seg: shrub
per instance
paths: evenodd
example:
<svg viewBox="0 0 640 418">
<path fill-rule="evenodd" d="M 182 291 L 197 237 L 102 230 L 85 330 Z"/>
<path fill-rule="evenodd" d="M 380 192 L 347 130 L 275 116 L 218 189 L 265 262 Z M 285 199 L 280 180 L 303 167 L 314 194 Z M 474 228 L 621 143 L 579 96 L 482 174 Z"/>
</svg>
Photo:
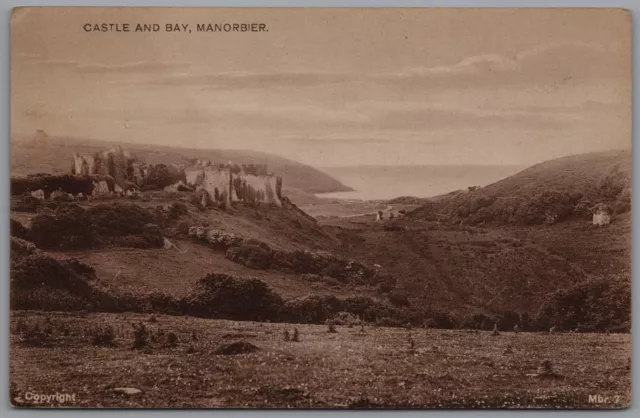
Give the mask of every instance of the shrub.
<svg viewBox="0 0 640 418">
<path fill-rule="evenodd" d="M 327 323 L 327 332 L 332 333 L 337 333 L 336 326 L 336 325 L 332 320 L 328 320 Z"/>
<path fill-rule="evenodd" d="M 396 286 L 396 281 L 395 277 L 388 275 L 389 274 L 376 273 L 373 280 L 377 285 L 377 289 L 376 287 L 377 292 L 381 294 L 388 293 L 394 290 Z"/>
<path fill-rule="evenodd" d="M 177 346 L 179 341 L 177 335 L 173 332 L 169 332 L 166 337 L 165 347 L 171 347 L 169 348 L 175 347 Z"/>
<path fill-rule="evenodd" d="M 92 345 L 101 346 L 115 346 L 115 331 L 113 327 L 109 325 L 105 326 L 96 326 L 90 330 L 91 342 Z"/>
<path fill-rule="evenodd" d="M 137 324 L 132 324 L 133 330 L 134 328 L 133 335 L 134 339 L 132 349 L 140 349 L 144 348 L 149 345 L 149 340 L 150 334 L 145 325 L 141 321 Z"/>
<path fill-rule="evenodd" d="M 216 349 L 213 353 L 220 355 L 235 355 L 240 354 L 251 353 L 260 350 L 258 347 L 248 342 L 242 341 L 239 341 L 228 344 L 225 344 Z"/>
<path fill-rule="evenodd" d="M 169 213 L 168 215 L 169 219 L 175 220 L 180 218 L 181 216 L 189 214 L 188 213 L 188 209 L 186 205 L 184 203 L 180 202 L 174 202 L 169 208 Z"/>
<path fill-rule="evenodd" d="M 553 190 L 548 190 L 535 195 L 520 206 L 516 214 L 517 221 L 527 224 L 532 224 L 553 223 L 561 221 L 570 216 L 573 212 L 576 202 L 572 200 L 572 196 L 568 194 Z"/>
<path fill-rule="evenodd" d="M 67 193 L 75 195 L 82 193 L 85 195 L 90 195 L 94 188 L 93 183 L 95 177 L 85 176 L 63 175 L 54 175 L 40 174 L 17 178 L 11 178 L 11 195 L 20 195 L 41 189 L 43 190 L 46 196 L 59 189 Z"/>
<path fill-rule="evenodd" d="M 136 205 L 114 203 L 97 205 L 86 210 L 75 204 L 66 204 L 59 206 L 53 211 L 39 213 L 33 218 L 30 237 L 38 247 L 56 249 L 78 249 L 89 248 L 102 244 L 121 244 L 143 248 L 160 247 L 164 244 L 158 225 L 153 224 L 154 214 Z M 138 238 L 122 238 L 128 236 L 135 236 Z"/>
<path fill-rule="evenodd" d="M 34 197 L 30 193 L 26 193 L 15 197 L 12 197 L 11 202 L 11 210 L 19 212 L 26 212 L 35 213 L 42 204 L 40 200 Z"/>
<path fill-rule="evenodd" d="M 231 247 L 227 251 L 225 257 L 230 260 L 253 269 L 263 270 L 267 269 L 271 266 L 273 258 L 273 253 L 271 250 L 258 246 L 243 244 L 245 245 Z"/>
<path fill-rule="evenodd" d="M 29 234 L 29 230 L 25 227 L 19 221 L 12 218 L 10 218 L 10 234 L 11 236 L 23 239 L 27 239 Z"/>
<path fill-rule="evenodd" d="M 34 244 L 23 239 L 11 236 L 10 241 L 11 259 L 17 259 L 24 256 L 29 255 L 36 253 L 36 248 Z"/>
<path fill-rule="evenodd" d="M 555 325 L 563 329 L 573 329 L 578 328 L 589 331 L 604 331 L 610 328 L 623 326 L 631 321 L 631 287 L 629 278 L 608 277 L 589 280 L 579 283 L 568 289 L 561 289 L 549 295 L 540 307 L 536 321 L 539 328 L 546 329 L 551 325 Z"/>
<path fill-rule="evenodd" d="M 204 226 L 193 226 L 189 228 L 189 236 L 197 242 L 205 242 L 217 249 L 227 249 L 233 246 L 241 246 L 244 241 L 242 238 L 234 234 L 214 229 L 209 229 Z"/>
<path fill-rule="evenodd" d="M 397 307 L 406 307 L 410 305 L 410 303 L 408 297 L 406 293 L 401 291 L 395 291 L 388 295 L 389 300 L 392 304 L 393 305 Z"/>
<path fill-rule="evenodd" d="M 29 346 L 38 347 L 46 346 L 51 344 L 53 340 L 52 334 L 53 330 L 50 326 L 42 324 L 38 321 L 34 322 L 26 323 L 23 325 L 19 335 L 19 341 L 24 344 Z"/>
<path fill-rule="evenodd" d="M 335 325 L 345 325 L 351 327 L 358 324 L 362 322 L 359 317 L 349 312 L 341 311 L 343 312 L 339 312 L 329 320 Z"/>
<path fill-rule="evenodd" d="M 630 176 L 626 175 L 621 171 L 619 166 L 616 165 L 611 168 L 608 173 L 599 180 L 597 186 L 600 196 L 609 199 L 614 199 L 622 192 L 629 187 Z"/>
<path fill-rule="evenodd" d="M 311 295 L 288 300 L 284 305 L 281 314 L 281 320 L 297 323 L 312 323 L 321 324 L 330 319 L 347 320 L 346 315 L 352 315 L 363 319 L 369 322 L 373 322 L 377 319 L 386 316 L 392 316 L 398 314 L 395 310 L 385 305 L 370 298 L 361 296 L 342 299 L 332 295 Z"/>
<path fill-rule="evenodd" d="M 324 322 L 334 314 L 342 310 L 342 301 L 334 296 L 328 295 L 312 295 L 289 300 L 284 304 L 282 315 L 289 321 L 301 323 L 315 323 L 320 324 Z"/>
<path fill-rule="evenodd" d="M 205 276 L 198 281 L 195 289 L 185 301 L 187 311 L 191 314 L 199 316 L 243 320 L 269 320 L 277 318 L 278 313 L 283 304 L 281 297 L 274 292 L 262 281 L 254 278 L 244 279 L 238 279 L 225 274 L 216 274 L 212 273 Z"/>
<path fill-rule="evenodd" d="M 89 285 L 88 281 L 95 278 L 95 273 L 91 267 L 82 264 L 76 261 L 65 261 L 61 262 L 53 258 L 36 251 L 24 254 L 14 253 L 12 250 L 11 259 L 11 289 L 21 291 L 31 291 L 42 286 L 52 289 L 57 289 L 66 290 L 72 293 L 85 296 L 91 295 L 92 291 Z M 80 272 L 84 272 L 89 275 L 80 274 Z"/>
</svg>

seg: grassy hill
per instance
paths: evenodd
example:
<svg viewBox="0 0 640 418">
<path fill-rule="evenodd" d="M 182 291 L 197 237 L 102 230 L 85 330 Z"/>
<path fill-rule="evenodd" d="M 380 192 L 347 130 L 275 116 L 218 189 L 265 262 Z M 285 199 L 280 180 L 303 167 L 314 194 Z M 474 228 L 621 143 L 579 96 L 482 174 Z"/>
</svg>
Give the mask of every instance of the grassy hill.
<svg viewBox="0 0 640 418">
<path fill-rule="evenodd" d="M 631 150 L 620 150 L 577 155 L 561 158 L 537 164 L 510 177 L 484 187 L 454 192 L 425 201 L 423 206 L 409 214 L 412 219 L 429 219 L 457 223 L 461 222 L 474 225 L 487 224 L 532 224 L 553 223 L 575 217 L 586 219 L 590 217 L 592 208 L 599 203 L 606 204 L 613 213 L 624 213 L 631 210 Z"/>
<path fill-rule="evenodd" d="M 69 172 L 72 153 L 91 154 L 118 144 L 149 163 L 187 163 L 192 159 L 203 159 L 225 163 L 229 161 L 239 164 L 267 164 L 269 170 L 284 178 L 284 189 L 299 189 L 307 193 L 316 193 L 350 191 L 351 189 L 328 175 L 310 166 L 270 154 L 246 150 L 215 150 L 182 148 L 143 144 L 123 143 L 64 137 L 46 137 L 36 142 L 27 138 L 12 138 L 11 149 L 11 176 L 19 176 L 38 172 L 60 174 Z"/>
<path fill-rule="evenodd" d="M 616 150 L 614 151 L 598 152 L 568 156 L 540 163 L 530 167 L 513 176 L 484 187 L 483 191 L 488 194 L 493 194 L 501 196 L 509 195 L 514 196 L 533 195 L 548 189 L 555 189 L 563 191 L 578 191 L 582 193 L 588 198 L 598 198 L 597 190 L 598 182 L 616 166 L 626 178 L 631 178 L 631 150 Z"/>
</svg>

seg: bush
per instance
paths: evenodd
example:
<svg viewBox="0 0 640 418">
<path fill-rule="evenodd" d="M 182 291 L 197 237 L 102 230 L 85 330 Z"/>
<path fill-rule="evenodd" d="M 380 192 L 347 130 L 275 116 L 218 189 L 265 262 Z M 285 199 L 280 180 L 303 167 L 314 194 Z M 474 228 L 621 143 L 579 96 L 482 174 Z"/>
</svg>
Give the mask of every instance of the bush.
<svg viewBox="0 0 640 418">
<path fill-rule="evenodd" d="M 631 286 L 629 278 L 609 277 L 605 278 L 587 280 L 567 289 L 562 289 L 550 294 L 540 307 L 536 321 L 540 329 L 548 329 L 552 324 L 566 330 L 578 328 L 589 331 L 605 331 L 610 328 L 624 326 L 631 321 Z"/>
<path fill-rule="evenodd" d="M 177 336 L 174 332 L 169 332 L 166 337 L 166 339 L 165 346 L 168 347 L 172 348 L 177 346 L 179 341 L 178 337 Z"/>
<path fill-rule="evenodd" d="M 328 330 L 326 330 L 330 333 L 337 333 L 336 326 L 336 324 L 331 320 L 327 320 L 327 324 Z"/>
<path fill-rule="evenodd" d="M 95 278 L 95 273 L 91 267 L 82 264 L 82 270 L 91 271 L 90 275 L 79 274 L 80 263 L 76 261 L 72 262 L 62 262 L 38 252 L 20 255 L 12 251 L 11 258 L 11 290 L 31 291 L 42 286 L 52 289 L 57 289 L 66 290 L 74 294 L 85 296 L 91 295 L 92 291 L 89 284 L 89 280 Z"/>
<path fill-rule="evenodd" d="M 493 324 L 497 321 L 493 318 L 483 313 L 476 313 L 467 318 L 463 323 L 463 327 L 466 328 L 484 330 L 490 330 L 493 328 Z"/>
<path fill-rule="evenodd" d="M 574 196 L 554 190 L 549 190 L 535 195 L 520 206 L 516 214 L 516 219 L 522 223 L 527 224 L 532 224 L 555 223 L 563 220 L 569 217 L 573 212 L 577 202 L 573 200 Z"/>
<path fill-rule="evenodd" d="M 52 343 L 53 339 L 52 335 L 53 331 L 52 327 L 44 325 L 39 322 L 33 322 L 29 323 L 24 323 L 21 327 L 19 337 L 19 341 L 24 344 L 29 346 L 36 347 L 48 346 Z"/>
<path fill-rule="evenodd" d="M 243 245 L 244 239 L 234 234 L 214 229 L 209 229 L 204 226 L 191 226 L 188 233 L 191 238 L 200 243 L 204 242 L 210 244 L 213 248 L 220 249 L 227 249 L 233 246 L 238 246 Z"/>
<path fill-rule="evenodd" d="M 313 323 L 320 324 L 325 323 L 328 319 L 341 321 L 346 321 L 346 315 L 351 315 L 351 318 L 362 318 L 368 322 L 373 322 L 382 317 L 387 316 L 395 316 L 399 312 L 380 302 L 374 300 L 368 297 L 360 296 L 341 299 L 331 295 L 310 295 L 289 300 L 285 303 L 281 313 L 280 320 L 296 323 Z"/>
<path fill-rule="evenodd" d="M 206 317 L 242 320 L 275 320 L 283 304 L 281 297 L 274 292 L 262 281 L 254 278 L 244 279 L 238 279 L 225 274 L 212 274 L 207 275 L 199 280 L 194 291 L 185 299 L 186 310 L 189 314 Z"/>
<path fill-rule="evenodd" d="M 109 346 L 107 347 L 115 346 L 115 331 L 113 327 L 109 325 L 105 326 L 100 326 L 98 325 L 90 330 L 91 344 L 97 346 Z"/>
<path fill-rule="evenodd" d="M 59 175 L 40 174 L 17 178 L 11 178 L 11 195 L 23 195 L 40 189 L 44 191 L 46 197 L 53 192 L 59 189 L 66 193 L 75 195 L 82 193 L 89 196 L 93 191 L 94 187 L 93 183 L 96 178 L 89 176 Z"/>
<path fill-rule="evenodd" d="M 228 249 L 226 253 L 225 258 L 253 269 L 263 270 L 267 269 L 271 266 L 273 259 L 273 253 L 270 249 L 266 249 L 260 246 L 246 245 L 235 246 Z"/>
<path fill-rule="evenodd" d="M 611 168 L 608 173 L 599 180 L 597 186 L 599 195 L 607 199 L 614 199 L 627 188 L 628 190 L 630 177 L 621 171 L 619 166 L 616 165 Z"/>
<path fill-rule="evenodd" d="M 81 249 L 110 244 L 132 246 L 140 248 L 157 248 L 163 246 L 163 238 L 158 226 L 154 224 L 154 214 L 136 205 L 113 203 L 97 205 L 86 210 L 75 204 L 65 204 L 57 207 L 54 211 L 42 212 L 35 216 L 32 221 L 32 226 L 29 236 L 38 247 L 53 249 Z M 128 236 L 133 236 L 136 238 L 123 238 Z"/>
<path fill-rule="evenodd" d="M 336 313 L 342 311 L 343 303 L 337 297 L 329 295 L 312 295 L 289 300 L 285 303 L 281 314 L 286 321 L 297 323 L 313 323 L 320 324 L 324 322 Z"/>
<path fill-rule="evenodd" d="M 344 282 L 347 281 L 355 283 L 365 283 L 374 277 L 375 272 L 364 265 L 353 260 L 348 261 L 334 256 L 328 253 L 319 252 L 303 251 L 292 251 L 294 252 L 278 251 L 274 251 L 272 267 L 287 271 L 292 271 L 298 274 L 315 274 L 333 277 Z"/>
<path fill-rule="evenodd" d="M 37 250 L 34 244 L 23 239 L 11 236 L 10 239 L 10 250 L 11 260 L 16 260 L 21 257 L 28 255 L 35 254 Z"/>
<path fill-rule="evenodd" d="M 329 320 L 332 324 L 336 325 L 340 325 L 352 327 L 352 326 L 360 324 L 362 322 L 359 317 L 349 312 L 341 311 L 343 312 L 339 312 Z"/>
<path fill-rule="evenodd" d="M 406 307 L 410 305 L 410 303 L 408 297 L 406 293 L 401 291 L 394 291 L 394 292 L 388 295 L 389 300 L 391 304 L 397 307 Z"/>
<path fill-rule="evenodd" d="M 175 220 L 180 218 L 180 217 L 188 214 L 188 209 L 186 205 L 184 203 L 180 202 L 174 202 L 169 208 L 169 213 L 168 215 L 169 219 Z"/>
<path fill-rule="evenodd" d="M 11 202 L 11 210 L 19 212 L 26 212 L 35 213 L 41 205 L 42 203 L 40 200 L 34 197 L 30 193 L 26 193 L 15 197 L 12 197 Z"/>
<path fill-rule="evenodd" d="M 132 347 L 134 349 L 141 349 L 147 347 L 149 343 L 150 334 L 143 322 L 139 322 L 138 324 L 132 324 L 133 330 L 133 337 L 134 339 Z"/>
<path fill-rule="evenodd" d="M 96 292 L 90 282 L 97 280 L 94 269 L 74 259 L 62 260 L 57 260 L 42 253 L 32 244 L 11 236 L 10 273 L 10 284 L 11 294 L 10 305 L 12 309 L 64 310 L 83 310 L 87 304 L 95 300 Z"/>
</svg>

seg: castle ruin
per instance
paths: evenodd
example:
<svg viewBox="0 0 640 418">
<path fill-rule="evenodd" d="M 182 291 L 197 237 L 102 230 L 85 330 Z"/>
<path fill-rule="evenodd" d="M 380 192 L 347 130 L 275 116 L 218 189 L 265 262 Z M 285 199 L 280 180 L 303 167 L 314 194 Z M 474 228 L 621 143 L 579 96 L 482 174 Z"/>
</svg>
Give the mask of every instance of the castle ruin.
<svg viewBox="0 0 640 418">
<path fill-rule="evenodd" d="M 207 193 L 209 201 L 229 204 L 235 201 L 241 201 L 249 203 L 266 203 L 282 206 L 281 195 L 282 179 L 267 172 L 267 166 L 250 164 L 246 165 L 222 164 L 214 164 L 209 161 L 198 160 L 192 165 L 184 169 L 187 185 L 198 190 L 203 190 Z"/>
<path fill-rule="evenodd" d="M 263 203 L 281 206 L 282 178 L 268 173 L 266 164 L 216 164 L 207 160 L 196 160 L 189 166 L 179 165 L 147 164 L 117 145 L 116 147 L 90 155 L 73 154 L 71 173 L 75 175 L 108 177 L 113 179 L 113 191 L 120 192 L 147 187 L 151 179 L 158 188 L 170 191 L 187 189 L 206 194 L 202 201 L 230 204 L 236 200 L 252 204 Z"/>
</svg>

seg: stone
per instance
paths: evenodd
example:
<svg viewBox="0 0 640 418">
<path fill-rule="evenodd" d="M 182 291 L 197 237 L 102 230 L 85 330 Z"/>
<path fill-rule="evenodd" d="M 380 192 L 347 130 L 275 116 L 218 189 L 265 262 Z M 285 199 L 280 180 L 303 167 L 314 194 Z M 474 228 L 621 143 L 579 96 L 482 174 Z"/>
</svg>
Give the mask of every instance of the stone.
<svg viewBox="0 0 640 418">
<path fill-rule="evenodd" d="M 120 387 L 112 389 L 114 392 L 123 394 L 128 395 L 133 395 L 137 394 L 142 393 L 142 390 L 136 388 L 130 387 Z"/>
</svg>

